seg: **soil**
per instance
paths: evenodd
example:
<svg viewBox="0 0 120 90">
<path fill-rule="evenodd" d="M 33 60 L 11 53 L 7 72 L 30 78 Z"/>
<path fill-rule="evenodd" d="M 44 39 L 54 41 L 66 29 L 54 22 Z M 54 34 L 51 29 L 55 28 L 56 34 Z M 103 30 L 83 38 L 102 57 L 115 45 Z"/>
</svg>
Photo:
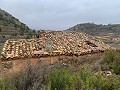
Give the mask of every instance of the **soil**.
<svg viewBox="0 0 120 90">
<path fill-rule="evenodd" d="M 87 62 L 87 63 L 91 62 L 91 60 L 98 58 L 103 54 L 101 53 L 97 53 L 95 54 L 91 54 L 80 56 L 63 56 L 65 55 L 59 56 L 52 56 L 37 58 L 23 59 L 14 60 L 10 61 L 2 61 L 1 64 L 1 72 L 2 76 L 10 75 L 11 74 L 20 72 L 20 71 L 25 69 L 30 62 L 31 65 L 35 65 L 39 63 L 44 65 L 49 64 L 47 65 L 52 64 L 53 64 L 58 61 L 63 62 L 61 61 L 74 60 L 81 60 L 81 64 Z M 4 66 L 8 65 L 7 66 L 7 67 Z M 87 60 L 88 59 L 90 60 Z M 85 61 L 86 60 L 88 61 Z"/>
</svg>

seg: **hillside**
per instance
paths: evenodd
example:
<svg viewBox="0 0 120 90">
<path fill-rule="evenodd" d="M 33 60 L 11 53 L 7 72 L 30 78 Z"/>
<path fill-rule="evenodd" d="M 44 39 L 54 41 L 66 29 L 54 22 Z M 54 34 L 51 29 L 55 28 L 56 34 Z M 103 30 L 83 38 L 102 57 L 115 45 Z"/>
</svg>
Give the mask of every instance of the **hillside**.
<svg viewBox="0 0 120 90">
<path fill-rule="evenodd" d="M 17 38 L 22 38 L 23 36 L 24 35 L 30 31 L 30 28 L 25 24 L 19 21 L 20 20 L 16 18 L 7 12 L 1 9 L 0 10 L 0 42 L 5 41 L 7 39 L 12 38 L 16 38 L 17 35 L 19 37 Z"/>
<path fill-rule="evenodd" d="M 92 23 L 86 23 L 82 24 L 78 24 L 66 30 L 75 31 L 80 31 L 84 32 L 88 34 L 95 35 L 96 36 L 97 35 L 101 35 L 111 33 L 117 34 L 120 33 L 120 24 L 115 24 L 101 25 L 103 24 L 99 25 Z"/>
</svg>

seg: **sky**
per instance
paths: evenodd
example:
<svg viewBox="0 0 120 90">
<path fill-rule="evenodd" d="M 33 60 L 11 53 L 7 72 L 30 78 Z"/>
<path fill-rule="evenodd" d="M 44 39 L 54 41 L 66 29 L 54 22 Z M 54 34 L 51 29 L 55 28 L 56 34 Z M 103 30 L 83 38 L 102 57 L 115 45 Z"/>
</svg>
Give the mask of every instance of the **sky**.
<svg viewBox="0 0 120 90">
<path fill-rule="evenodd" d="M 120 0 L 0 0 L 0 8 L 6 11 L 11 14 L 15 17 L 19 19 L 19 20 L 27 25 L 32 29 L 36 29 L 37 30 L 41 29 L 50 30 L 64 30 L 81 23 L 86 23 L 90 22 L 91 23 L 93 22 L 97 24 L 110 24 L 108 23 L 116 24 L 120 23 Z"/>
</svg>

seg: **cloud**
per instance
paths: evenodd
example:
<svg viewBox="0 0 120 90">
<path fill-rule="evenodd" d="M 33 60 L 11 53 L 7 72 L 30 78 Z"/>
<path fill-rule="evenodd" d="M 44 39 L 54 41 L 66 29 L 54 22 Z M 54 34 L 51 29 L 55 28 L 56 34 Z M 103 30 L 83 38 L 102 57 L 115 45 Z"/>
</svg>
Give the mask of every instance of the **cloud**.
<svg viewBox="0 0 120 90">
<path fill-rule="evenodd" d="M 8 12 L 17 18 L 24 23 L 31 27 L 29 28 L 38 29 L 42 29 L 61 30 L 66 29 L 68 28 L 75 25 L 75 24 L 82 23 L 91 22 L 107 24 L 110 23 L 119 23 L 120 21 L 120 17 L 119 19 L 120 13 L 120 4 L 119 6 L 120 1 L 118 0 L 114 1 L 116 0 L 0 0 L 0 7 Z"/>
</svg>

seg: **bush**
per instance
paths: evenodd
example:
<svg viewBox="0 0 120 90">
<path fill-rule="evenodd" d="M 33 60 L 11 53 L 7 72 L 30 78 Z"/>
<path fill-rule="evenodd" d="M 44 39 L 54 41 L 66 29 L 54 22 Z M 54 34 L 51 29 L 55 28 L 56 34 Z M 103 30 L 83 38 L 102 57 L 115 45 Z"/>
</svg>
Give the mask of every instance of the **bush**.
<svg viewBox="0 0 120 90">
<path fill-rule="evenodd" d="M 33 66 L 30 65 L 32 64 L 28 62 L 26 66 L 27 67 L 24 71 L 19 73 L 20 74 L 14 75 L 0 79 L 0 90 L 120 90 L 120 76 L 118 75 L 112 75 L 108 77 L 101 74 L 101 72 L 96 73 L 96 74 L 90 71 L 89 67 L 85 66 L 82 68 L 78 69 L 74 71 L 69 70 L 69 68 L 62 67 L 56 68 L 57 66 L 53 65 L 55 66 L 51 68 L 52 67 L 47 65 L 45 66 L 40 66 L 40 64 Z"/>
<path fill-rule="evenodd" d="M 80 70 L 78 77 L 80 79 L 76 79 L 77 83 L 79 81 L 78 85 L 79 83 L 81 85 L 81 89 L 80 87 L 77 88 L 80 88 L 76 90 L 118 90 L 118 87 L 120 90 L 120 81 L 119 83 L 120 77 L 118 76 L 112 76 L 110 77 L 104 76 L 99 72 L 96 74 L 94 74 L 94 73 L 90 71 L 88 67 L 84 67 L 84 68 Z"/>
<path fill-rule="evenodd" d="M 49 75 L 49 90 L 116 90 L 120 89 L 120 84 L 119 79 L 120 81 L 120 76 L 109 76 L 111 77 L 104 76 L 99 72 L 96 74 L 92 72 L 91 71 L 91 70 L 87 67 L 86 66 L 82 68 L 77 71 L 73 72 L 69 71 L 68 68 L 56 69 L 52 71 Z"/>
<path fill-rule="evenodd" d="M 40 67 L 39 68 L 39 64 L 34 66 L 30 66 L 32 65 L 28 62 L 26 66 L 27 67 L 24 71 L 20 72 L 19 73 L 14 75 L 10 75 L 7 77 L 2 78 L 0 81 L 0 90 L 40 90 L 40 89 L 44 90 L 44 88 L 46 81 L 46 76 L 48 72 L 45 70 L 48 70 L 48 67 L 46 66 L 42 67 L 44 68 Z"/>
<path fill-rule="evenodd" d="M 88 67 L 83 67 L 85 68 L 82 68 L 78 71 L 80 72 L 77 72 L 75 76 L 75 81 L 74 79 L 75 83 L 75 86 L 76 90 L 94 90 L 94 86 L 93 79 L 94 81 L 92 73 L 89 71 Z"/>
<path fill-rule="evenodd" d="M 108 66 L 106 68 L 111 67 L 112 70 L 113 68 L 113 70 L 115 74 L 119 74 L 120 76 L 120 52 L 115 50 L 111 50 L 106 52 L 105 53 L 103 57 L 104 63 L 105 61 L 104 66 Z M 110 68 L 109 68 L 109 69 L 110 69 Z"/>
<path fill-rule="evenodd" d="M 114 58 L 115 58 L 112 64 L 112 68 L 113 68 L 115 74 L 119 74 L 120 76 L 120 53 L 117 53 Z"/>
<path fill-rule="evenodd" d="M 72 85 L 72 79 L 73 81 L 72 74 L 69 72 L 71 71 L 69 71 L 64 68 L 65 69 L 57 69 L 52 71 L 48 76 L 50 88 L 50 90 L 73 90 L 71 89 Z"/>
<path fill-rule="evenodd" d="M 10 78 L 4 78 L 0 80 L 0 90 L 17 90 L 12 82 Z"/>
<path fill-rule="evenodd" d="M 110 65 L 113 63 L 115 55 L 116 55 L 116 51 L 114 50 L 109 50 L 111 51 L 107 51 L 105 52 L 103 57 L 104 61 Z"/>
</svg>

